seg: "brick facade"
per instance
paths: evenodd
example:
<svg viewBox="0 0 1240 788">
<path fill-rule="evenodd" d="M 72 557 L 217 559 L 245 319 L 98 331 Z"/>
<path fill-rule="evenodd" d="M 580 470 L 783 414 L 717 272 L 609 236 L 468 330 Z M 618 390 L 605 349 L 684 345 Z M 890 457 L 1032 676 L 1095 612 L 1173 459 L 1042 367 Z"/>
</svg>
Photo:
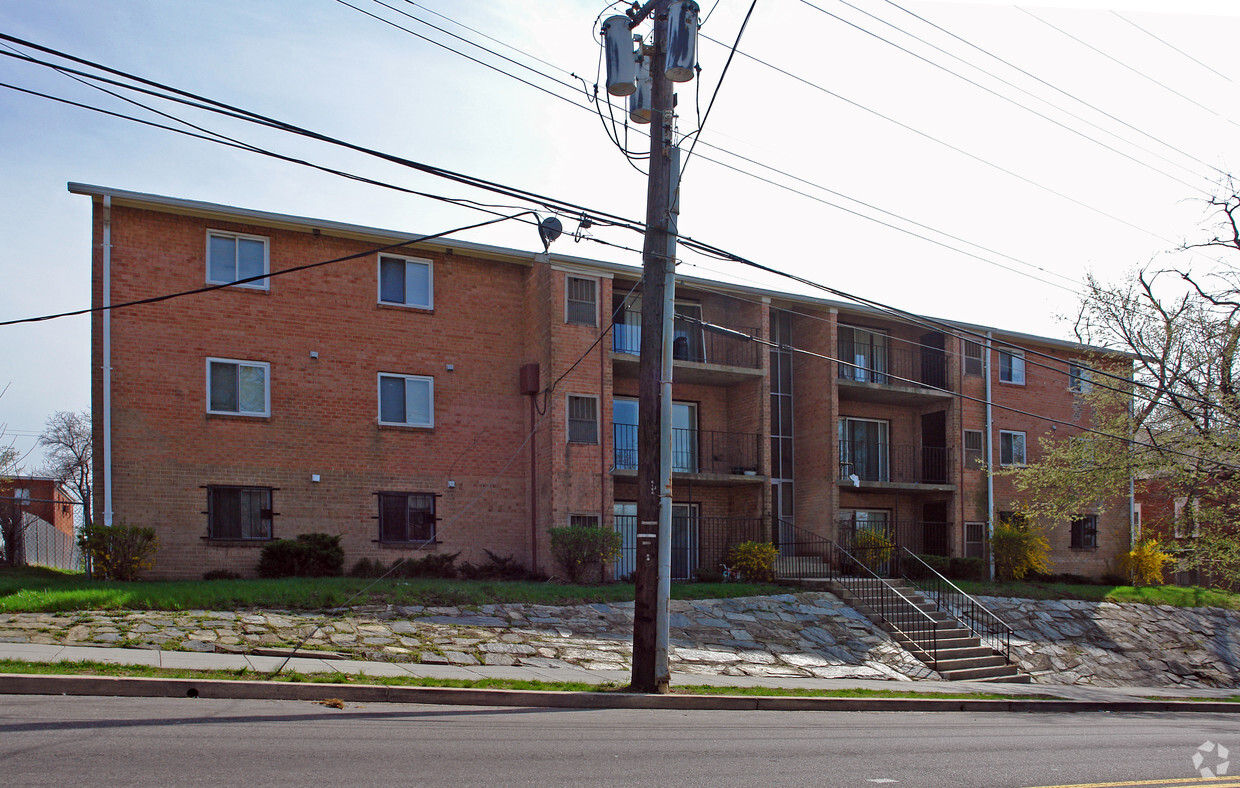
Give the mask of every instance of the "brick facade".
<svg viewBox="0 0 1240 788">
<path fill-rule="evenodd" d="M 319 531 L 342 535 L 347 563 L 449 550 L 477 563 L 488 549 L 554 575 L 546 530 L 581 514 L 618 527 L 615 505 L 636 501 L 636 478 L 625 453 L 628 431 L 613 424 L 617 400 L 637 396 L 637 361 L 612 323 L 625 324 L 639 276 L 631 267 L 446 241 L 408 246 L 390 252 L 428 267 L 434 291 L 430 309 L 381 303 L 378 247 L 399 241 L 398 233 L 86 187 L 73 188 L 94 198 L 94 300 L 102 305 L 104 194 L 110 195 L 112 304 L 201 288 L 207 280 L 208 233 L 265 240 L 270 271 L 353 255 L 359 257 L 269 279 L 266 289 L 235 286 L 111 312 L 112 358 L 103 358 L 101 312 L 93 321 L 96 490 L 112 485 L 112 521 L 155 527 L 161 543 L 152 577 L 192 577 L 217 568 L 252 574 L 265 536 L 211 533 L 208 489 L 220 486 L 270 488 L 272 538 Z M 773 310 L 791 311 L 791 345 L 819 355 L 795 354 L 792 366 L 796 526 L 838 539 L 842 512 L 887 511 L 893 521 L 936 524 L 919 536 L 956 555 L 964 551 L 964 522 L 987 521 L 984 471 L 963 466 L 962 430 L 985 428 L 982 405 L 883 376 L 879 381 L 842 381 L 839 353 L 842 325 L 884 336 L 894 364 L 925 370 L 927 355 L 942 366 L 946 389 L 982 398 L 985 382 L 962 370 L 960 340 L 839 304 L 687 279 L 677 285 L 678 312 L 761 337 L 770 337 Z M 674 501 L 693 508 L 706 528 L 771 529 L 771 391 L 768 347 L 705 331 L 691 319 L 678 323 L 674 399 L 696 417 L 674 480 Z M 841 475 L 840 419 L 885 423 L 893 478 L 852 484 Z M 1023 387 L 993 380 L 995 402 L 1065 420 L 1083 419 L 1063 376 L 1030 366 Z M 435 542 L 379 541 L 379 492 L 435 495 Z M 209 412 L 209 362 L 261 370 L 270 408 L 248 414 Z M 1099 522 L 1097 550 L 1070 549 L 1065 527 L 1051 532 L 1057 570 L 1096 575 L 1127 541 L 1127 508 L 1112 508 Z M 433 426 L 381 424 L 379 387 L 382 374 L 433 381 Z M 1025 431 L 1031 460 L 1047 422 L 995 409 L 993 430 Z M 595 440 L 569 440 L 569 397 L 594 401 Z M 594 324 L 568 312 L 568 279 L 593 281 L 597 308 Z M 105 365 L 111 368 L 112 464 L 105 468 L 102 409 Z M 1009 341 L 1065 357 L 1066 344 L 1023 337 Z M 536 365 L 539 394 L 521 392 L 521 368 Z M 704 531 L 694 561 L 708 569 L 716 558 Z M 994 483 L 999 510 L 1014 496 L 1007 479 Z M 96 518 L 104 518 L 104 495 L 96 494 Z M 941 466 L 927 484 L 925 464 Z"/>
</svg>

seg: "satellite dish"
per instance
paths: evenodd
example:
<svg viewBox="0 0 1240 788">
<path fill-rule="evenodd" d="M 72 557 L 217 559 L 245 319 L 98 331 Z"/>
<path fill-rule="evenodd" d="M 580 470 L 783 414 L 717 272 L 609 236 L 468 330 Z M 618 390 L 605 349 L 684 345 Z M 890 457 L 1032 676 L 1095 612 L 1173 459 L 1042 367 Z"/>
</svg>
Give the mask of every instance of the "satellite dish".
<svg viewBox="0 0 1240 788">
<path fill-rule="evenodd" d="M 561 235 L 563 228 L 561 221 L 556 216 L 550 216 L 539 222 L 538 228 L 540 238 L 544 246 L 544 252 L 549 251 L 550 243 L 554 241 Z"/>
</svg>

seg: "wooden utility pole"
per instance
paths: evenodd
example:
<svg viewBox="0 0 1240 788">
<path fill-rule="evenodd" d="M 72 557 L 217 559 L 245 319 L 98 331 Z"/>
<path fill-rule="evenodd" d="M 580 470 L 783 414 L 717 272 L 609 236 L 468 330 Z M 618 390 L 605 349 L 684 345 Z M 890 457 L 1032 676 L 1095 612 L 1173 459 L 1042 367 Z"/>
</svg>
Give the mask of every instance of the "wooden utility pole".
<svg viewBox="0 0 1240 788">
<path fill-rule="evenodd" d="M 669 227 L 672 180 L 670 151 L 673 127 L 672 84 L 664 75 L 664 60 L 667 44 L 667 13 L 670 0 L 654 0 L 641 10 L 650 12 L 654 22 L 653 45 L 646 55 L 650 60 L 652 114 L 646 224 L 643 252 L 642 312 L 639 376 L 638 455 L 637 479 L 638 485 L 632 689 L 638 692 L 667 692 L 666 664 L 660 665 L 658 635 L 658 555 L 660 498 L 672 492 L 665 489 L 660 467 L 661 445 L 661 396 L 666 281 L 675 261 L 669 258 Z"/>
</svg>

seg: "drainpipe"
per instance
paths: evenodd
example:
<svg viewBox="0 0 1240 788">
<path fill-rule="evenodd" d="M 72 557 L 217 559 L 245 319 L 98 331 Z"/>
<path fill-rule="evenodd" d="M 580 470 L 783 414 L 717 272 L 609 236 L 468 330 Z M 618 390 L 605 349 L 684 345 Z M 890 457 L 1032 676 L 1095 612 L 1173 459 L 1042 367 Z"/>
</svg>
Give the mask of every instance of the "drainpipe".
<svg viewBox="0 0 1240 788">
<path fill-rule="evenodd" d="M 102 315 L 102 367 L 103 387 L 102 396 L 103 418 L 104 510 L 104 525 L 110 527 L 113 523 L 112 435 L 111 382 L 111 311 L 110 283 L 111 251 L 111 195 L 103 195 L 102 284 L 102 304 L 105 308 Z"/>
<path fill-rule="evenodd" d="M 993 547 L 993 540 L 995 517 L 995 503 L 993 465 L 993 418 L 992 395 L 992 332 L 987 331 L 984 372 L 985 378 L 985 400 L 986 404 L 985 417 L 986 430 L 987 504 L 987 549 L 989 578 L 993 582 L 995 578 L 995 571 Z"/>
</svg>

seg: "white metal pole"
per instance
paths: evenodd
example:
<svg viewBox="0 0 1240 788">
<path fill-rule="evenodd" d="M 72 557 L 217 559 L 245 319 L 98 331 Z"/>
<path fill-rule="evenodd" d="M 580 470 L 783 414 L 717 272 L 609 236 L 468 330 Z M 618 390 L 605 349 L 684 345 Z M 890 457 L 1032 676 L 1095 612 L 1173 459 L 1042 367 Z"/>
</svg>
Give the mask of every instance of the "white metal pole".
<svg viewBox="0 0 1240 788">
<path fill-rule="evenodd" d="M 111 195 L 103 195 L 102 281 L 102 304 L 105 308 L 101 317 L 102 325 L 102 379 L 104 494 L 104 525 L 110 527 L 113 523 L 112 435 L 111 380 L 111 313 L 109 308 L 111 304 L 110 284 L 111 274 Z"/>
<path fill-rule="evenodd" d="M 680 164 L 680 148 L 673 145 L 667 148 L 671 176 L 664 292 L 660 413 L 660 488 L 655 663 L 656 683 L 662 686 L 670 685 L 669 648 L 669 612 L 671 561 L 673 494 L 672 431 L 673 397 L 675 283 L 675 270 Z"/>
<path fill-rule="evenodd" d="M 987 547 L 989 579 L 993 582 L 995 578 L 995 568 L 993 544 L 995 517 L 995 505 L 993 465 L 993 420 L 992 397 L 992 332 L 987 331 L 987 337 L 984 370 L 985 377 L 986 423 L 987 506 Z"/>
</svg>

